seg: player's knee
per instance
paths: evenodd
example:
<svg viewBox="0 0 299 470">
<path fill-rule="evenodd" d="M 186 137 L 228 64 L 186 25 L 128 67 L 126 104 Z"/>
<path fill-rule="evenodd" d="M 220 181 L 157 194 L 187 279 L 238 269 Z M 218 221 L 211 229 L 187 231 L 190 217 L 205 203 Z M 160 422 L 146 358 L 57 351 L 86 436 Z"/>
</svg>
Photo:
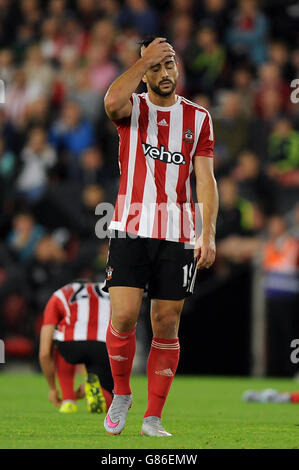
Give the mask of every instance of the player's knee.
<svg viewBox="0 0 299 470">
<path fill-rule="evenodd" d="M 173 330 L 174 332 L 177 328 L 179 322 L 180 314 L 180 310 L 172 307 L 161 311 L 157 311 L 153 313 L 153 322 L 157 330 L 158 329 L 167 332 Z"/>
<path fill-rule="evenodd" d="M 126 332 L 132 330 L 134 327 L 136 322 L 135 315 L 132 315 L 132 311 L 127 309 L 121 309 L 123 310 L 117 312 L 113 312 L 113 314 L 112 323 L 115 329 L 120 332 Z"/>
</svg>

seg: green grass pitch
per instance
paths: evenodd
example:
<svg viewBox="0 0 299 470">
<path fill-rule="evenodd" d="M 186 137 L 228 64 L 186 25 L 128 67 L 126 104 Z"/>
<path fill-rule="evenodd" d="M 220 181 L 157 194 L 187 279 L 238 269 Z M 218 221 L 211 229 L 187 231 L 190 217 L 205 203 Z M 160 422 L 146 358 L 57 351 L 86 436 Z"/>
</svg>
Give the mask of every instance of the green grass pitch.
<svg viewBox="0 0 299 470">
<path fill-rule="evenodd" d="M 132 384 L 134 403 L 128 414 L 126 428 L 120 436 L 110 436 L 103 430 L 103 415 L 93 415 L 88 413 L 83 400 L 79 401 L 78 414 L 62 415 L 47 400 L 47 388 L 45 378 L 40 375 L 22 375 L 0 374 L 1 407 L 0 412 L 0 449 L 65 449 L 177 449 L 299 449 L 299 405 L 291 404 L 246 404 L 241 401 L 241 396 L 244 390 L 252 388 L 260 389 L 272 387 L 282 390 L 295 390 L 299 388 L 299 384 L 291 380 L 273 379 L 224 378 L 176 376 L 163 413 L 163 423 L 166 429 L 174 435 L 170 438 L 148 438 L 140 435 L 143 414 L 146 406 L 147 392 L 146 378 L 142 376 L 132 377 Z"/>
</svg>

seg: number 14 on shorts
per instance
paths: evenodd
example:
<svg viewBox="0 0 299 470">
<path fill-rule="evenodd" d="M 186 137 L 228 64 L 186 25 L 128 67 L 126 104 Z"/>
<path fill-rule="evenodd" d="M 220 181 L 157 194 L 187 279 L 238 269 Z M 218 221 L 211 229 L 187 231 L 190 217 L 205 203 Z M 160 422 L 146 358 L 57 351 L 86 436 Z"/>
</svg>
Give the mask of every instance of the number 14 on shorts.
<svg viewBox="0 0 299 470">
<path fill-rule="evenodd" d="M 187 264 L 183 266 L 183 287 L 187 287 L 187 291 L 189 291 L 193 292 L 193 289 L 195 281 L 196 273 L 196 268 L 197 260 L 195 257 L 194 260 Z"/>
</svg>

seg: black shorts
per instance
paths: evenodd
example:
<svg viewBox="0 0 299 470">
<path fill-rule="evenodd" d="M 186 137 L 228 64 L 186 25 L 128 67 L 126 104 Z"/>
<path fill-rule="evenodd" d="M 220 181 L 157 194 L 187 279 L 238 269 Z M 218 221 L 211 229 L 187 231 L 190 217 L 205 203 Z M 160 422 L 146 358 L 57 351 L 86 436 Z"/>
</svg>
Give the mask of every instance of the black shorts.
<svg viewBox="0 0 299 470">
<path fill-rule="evenodd" d="M 188 296 L 192 295 L 196 276 L 196 267 L 197 259 L 194 258 L 194 250 L 191 248 L 186 248 L 184 243 L 163 240 L 137 236 L 133 238 L 127 234 L 125 238 L 120 237 L 121 232 L 115 231 L 110 239 L 108 259 L 106 269 L 106 277 L 103 289 L 107 293 L 110 286 L 124 286 L 142 288 L 148 291 L 149 297 L 154 299 L 175 300 L 181 300 Z"/>
<path fill-rule="evenodd" d="M 55 340 L 55 344 L 59 352 L 68 363 L 73 364 L 84 364 L 88 373 L 96 374 L 99 378 L 101 384 L 105 389 L 111 393 L 113 391 L 114 385 L 106 345 L 104 342 L 91 340 L 83 341 L 59 341 Z"/>
</svg>

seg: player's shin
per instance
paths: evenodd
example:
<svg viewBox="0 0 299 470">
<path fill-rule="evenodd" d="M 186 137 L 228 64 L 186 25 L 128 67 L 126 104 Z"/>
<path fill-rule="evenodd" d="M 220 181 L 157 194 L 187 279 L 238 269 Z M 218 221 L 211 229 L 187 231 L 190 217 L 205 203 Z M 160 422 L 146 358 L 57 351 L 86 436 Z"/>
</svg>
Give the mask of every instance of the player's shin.
<svg viewBox="0 0 299 470">
<path fill-rule="evenodd" d="M 55 361 L 56 371 L 60 386 L 62 394 L 62 398 L 63 402 L 68 401 L 76 401 L 76 397 L 74 389 L 75 365 L 66 362 L 62 355 L 56 349 L 55 356 Z"/>
<path fill-rule="evenodd" d="M 178 366 L 180 351 L 180 347 L 178 339 L 164 339 L 153 337 L 152 344 L 147 364 L 148 386 L 148 406 L 144 417 L 155 416 L 160 418 L 162 413 L 163 408 Z"/>
<path fill-rule="evenodd" d="M 136 327 L 125 333 L 116 331 L 110 322 L 107 331 L 106 344 L 109 357 L 114 384 L 114 393 L 117 395 L 131 395 L 130 378 L 134 358 L 136 350 Z"/>
</svg>

